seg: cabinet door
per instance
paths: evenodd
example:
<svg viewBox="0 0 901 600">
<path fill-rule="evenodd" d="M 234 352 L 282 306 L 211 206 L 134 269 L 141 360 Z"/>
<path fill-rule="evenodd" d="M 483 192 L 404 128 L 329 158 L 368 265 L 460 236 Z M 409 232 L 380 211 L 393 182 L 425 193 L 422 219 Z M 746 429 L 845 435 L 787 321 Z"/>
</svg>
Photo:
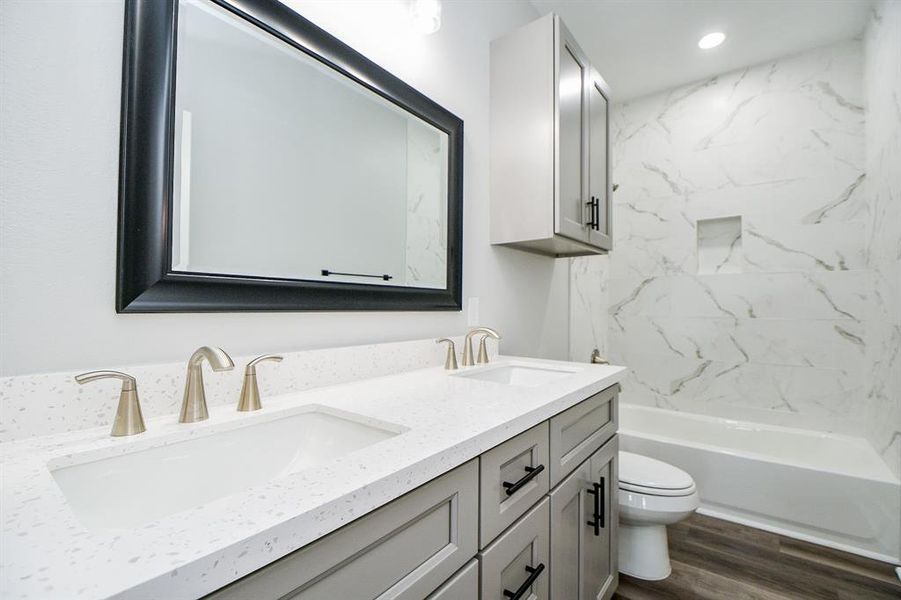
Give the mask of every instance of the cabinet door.
<svg viewBox="0 0 901 600">
<path fill-rule="evenodd" d="M 551 600 L 583 600 L 588 597 L 586 593 L 587 566 L 586 561 L 587 554 L 585 550 L 590 532 L 587 523 L 591 516 L 593 507 L 593 499 L 589 491 L 592 491 L 590 461 L 586 460 L 573 471 L 550 495 L 551 580 Z"/>
<path fill-rule="evenodd" d="M 618 577 L 616 535 L 618 527 L 618 437 L 614 437 L 589 459 L 591 483 L 596 493 L 592 493 L 592 525 L 587 524 L 589 531 L 585 547 L 586 577 L 586 594 L 584 598 L 594 600 L 606 600 L 612 597 L 618 583 Z M 593 512 L 597 501 L 597 513 Z"/>
<path fill-rule="evenodd" d="M 551 579 L 551 600 L 608 600 L 612 595 L 618 583 L 614 539 L 618 516 L 611 510 L 617 499 L 610 494 L 618 488 L 615 484 L 617 439 L 614 438 L 578 467 L 550 493 Z"/>
<path fill-rule="evenodd" d="M 549 500 L 545 498 L 500 536 L 480 554 L 481 570 L 481 600 L 507 600 L 512 597 L 521 598 L 525 600 L 548 600 L 549 530 Z"/>
<path fill-rule="evenodd" d="M 589 147 L 588 151 L 589 199 L 590 213 L 588 217 L 590 244 L 611 250 L 611 198 L 612 194 L 610 178 L 609 115 L 608 90 L 606 84 L 597 72 L 592 70 L 588 91 L 589 117 Z"/>
<path fill-rule="evenodd" d="M 323 538 L 282 558 L 209 596 L 216 600 L 261 600 L 290 598 L 300 600 L 370 599 L 417 600 L 426 597 L 469 561 L 477 552 L 478 460 L 472 460 Z"/>
<path fill-rule="evenodd" d="M 556 110 L 555 195 L 555 233 L 585 242 L 589 241 L 587 194 L 588 179 L 587 168 L 588 141 L 587 136 L 588 103 L 586 91 L 590 73 L 587 59 L 559 18 L 555 18 L 557 41 L 555 61 Z"/>
</svg>

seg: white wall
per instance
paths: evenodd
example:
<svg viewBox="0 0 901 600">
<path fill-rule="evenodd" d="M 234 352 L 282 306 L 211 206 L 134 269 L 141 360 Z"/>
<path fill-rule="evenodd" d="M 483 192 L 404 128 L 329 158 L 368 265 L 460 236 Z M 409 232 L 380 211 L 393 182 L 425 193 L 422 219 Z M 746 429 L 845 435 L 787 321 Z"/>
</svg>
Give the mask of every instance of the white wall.
<svg viewBox="0 0 901 600">
<path fill-rule="evenodd" d="M 121 0 L 44 1 L 7 0 L 1 1 L 0 124 L 3 132 L 0 165 L 0 374 L 7 375 L 181 360 L 200 344 L 219 344 L 236 355 L 416 338 L 461 333 L 467 325 L 466 313 L 356 313 L 117 315 L 114 310 L 114 290 L 119 112 L 123 8 Z M 442 30 L 426 38 L 410 33 L 402 4 L 395 2 L 295 2 L 292 6 L 465 120 L 465 171 L 464 297 L 480 297 L 480 321 L 497 327 L 504 336 L 501 349 L 507 353 L 563 358 L 567 348 L 567 264 L 511 250 L 491 248 L 488 238 L 488 41 L 538 16 L 526 2 L 444 2 Z"/>
<path fill-rule="evenodd" d="M 865 224 L 868 218 L 864 179 L 864 109 L 862 44 L 853 40 L 730 73 L 615 106 L 613 119 L 614 201 L 614 249 L 608 260 L 576 259 L 573 270 L 572 354 L 578 359 L 596 345 L 614 362 L 631 367 L 622 395 L 624 401 L 680 410 L 864 435 L 866 428 L 866 327 L 876 302 L 865 254 Z M 741 239 L 714 249 L 705 243 L 717 239 L 698 235 L 697 221 L 741 216 Z"/>
</svg>

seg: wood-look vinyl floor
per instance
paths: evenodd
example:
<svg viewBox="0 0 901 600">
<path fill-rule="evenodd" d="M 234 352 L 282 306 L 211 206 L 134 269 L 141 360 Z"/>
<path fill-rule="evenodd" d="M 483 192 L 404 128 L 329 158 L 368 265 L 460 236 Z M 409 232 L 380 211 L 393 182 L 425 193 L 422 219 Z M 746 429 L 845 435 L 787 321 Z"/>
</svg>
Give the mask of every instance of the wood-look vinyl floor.
<svg viewBox="0 0 901 600">
<path fill-rule="evenodd" d="M 901 600 L 901 586 L 891 565 L 737 524 L 696 514 L 689 519 L 669 528 L 669 544 L 673 574 L 663 582 L 649 582 L 622 575 L 614 600 L 681 600 L 685 599 L 720 600 Z"/>
</svg>

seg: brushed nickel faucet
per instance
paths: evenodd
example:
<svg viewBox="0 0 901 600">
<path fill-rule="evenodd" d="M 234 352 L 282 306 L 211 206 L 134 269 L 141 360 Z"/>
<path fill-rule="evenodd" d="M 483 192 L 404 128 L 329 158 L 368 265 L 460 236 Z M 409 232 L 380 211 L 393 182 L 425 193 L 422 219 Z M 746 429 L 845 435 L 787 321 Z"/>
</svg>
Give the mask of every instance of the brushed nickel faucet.
<svg viewBox="0 0 901 600">
<path fill-rule="evenodd" d="M 118 405 L 111 431 L 111 436 L 117 437 L 134 435 L 146 431 L 138 396 L 136 379 L 128 374 L 116 371 L 92 371 L 75 376 L 75 381 L 81 385 L 103 379 L 114 378 L 122 381 Z"/>
<path fill-rule="evenodd" d="M 440 344 L 445 342 L 448 344 L 446 358 L 444 366 L 445 370 L 457 370 L 458 366 L 457 362 L 454 341 L 448 338 L 441 338 L 435 341 Z"/>
<path fill-rule="evenodd" d="M 484 334 L 480 341 L 478 360 L 478 364 L 485 364 L 489 362 L 485 340 L 489 337 L 496 340 L 500 340 L 501 336 L 493 329 L 486 327 L 477 327 L 470 330 L 467 334 L 464 341 L 463 366 L 472 366 L 476 363 L 473 359 L 473 353 L 471 339 L 473 335 L 480 334 Z"/>
<path fill-rule="evenodd" d="M 246 365 L 243 384 L 237 410 L 244 412 L 262 409 L 258 384 L 256 374 L 256 365 L 264 361 L 282 362 L 283 357 L 279 355 L 262 355 L 252 360 Z"/>
<path fill-rule="evenodd" d="M 234 363 L 228 354 L 220 348 L 216 347 L 202 346 L 193 353 L 188 362 L 185 387 L 179 421 L 181 423 L 187 423 L 205 420 L 209 418 L 205 394 L 202 370 L 202 361 L 207 360 L 214 371 L 221 371 L 230 370 L 234 367 Z"/>
</svg>

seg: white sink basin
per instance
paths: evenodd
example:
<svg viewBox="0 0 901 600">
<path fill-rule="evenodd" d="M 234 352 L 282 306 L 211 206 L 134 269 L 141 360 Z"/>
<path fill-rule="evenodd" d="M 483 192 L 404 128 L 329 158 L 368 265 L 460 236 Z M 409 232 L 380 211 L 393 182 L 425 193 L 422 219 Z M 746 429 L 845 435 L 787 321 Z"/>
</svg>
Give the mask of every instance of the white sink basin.
<svg viewBox="0 0 901 600">
<path fill-rule="evenodd" d="M 349 414 L 339 415 L 315 407 L 309 411 L 156 447 L 51 470 L 52 474 L 77 518 L 89 529 L 116 529 L 133 528 L 168 515 L 192 508 L 303 469 L 307 469 L 397 435 L 403 430 L 398 426 L 395 431 L 362 422 L 362 417 Z"/>
<path fill-rule="evenodd" d="M 485 381 L 517 386 L 534 387 L 564 378 L 579 371 L 572 369 L 554 368 L 549 366 L 499 365 L 500 366 L 459 373 L 458 376 Z"/>
</svg>

